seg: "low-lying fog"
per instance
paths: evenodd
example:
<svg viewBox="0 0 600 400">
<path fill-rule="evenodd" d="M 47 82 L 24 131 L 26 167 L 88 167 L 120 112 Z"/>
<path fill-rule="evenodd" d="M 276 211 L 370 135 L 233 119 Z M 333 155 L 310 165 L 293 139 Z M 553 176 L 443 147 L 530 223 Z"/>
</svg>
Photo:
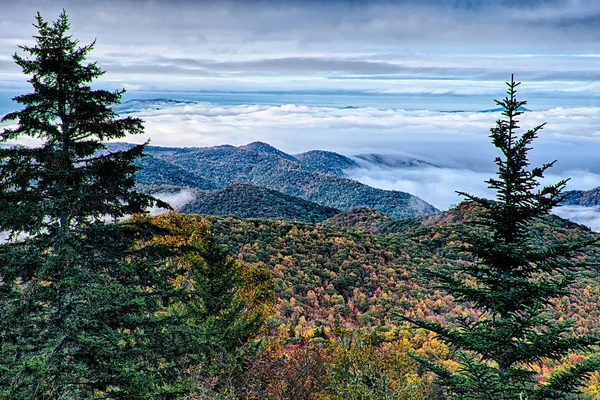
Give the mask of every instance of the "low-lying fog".
<svg viewBox="0 0 600 400">
<path fill-rule="evenodd" d="M 126 137 L 126 141 L 141 143 L 149 139 L 152 145 L 181 147 L 188 146 L 204 147 L 224 144 L 241 145 L 256 141 L 264 141 L 288 153 L 293 154 L 316 149 L 334 151 L 351 157 L 361 154 L 379 154 L 378 162 L 372 163 L 360 159 L 360 167 L 347 171 L 350 177 L 374 187 L 405 191 L 416 195 L 440 209 L 446 209 L 462 200 L 455 191 L 462 191 L 481 196 L 492 196 L 484 182 L 495 174 L 494 159 L 498 154 L 489 140 L 489 130 L 501 116 L 499 112 L 460 111 L 452 112 L 373 107 L 341 107 L 290 104 L 274 105 L 253 104 L 231 105 L 195 101 L 175 102 L 158 102 L 127 103 L 119 110 L 123 114 L 130 113 L 145 119 L 145 135 Z M 577 107 L 525 112 L 520 118 L 522 128 L 527 129 L 546 123 L 529 155 L 534 165 L 557 160 L 547 177 L 548 184 L 564 178 L 571 178 L 567 189 L 587 190 L 600 186 L 600 107 Z M 564 207 L 557 214 L 591 226 L 600 215 L 597 209 L 575 209 Z M 407 167 L 401 164 L 408 160 Z"/>
</svg>

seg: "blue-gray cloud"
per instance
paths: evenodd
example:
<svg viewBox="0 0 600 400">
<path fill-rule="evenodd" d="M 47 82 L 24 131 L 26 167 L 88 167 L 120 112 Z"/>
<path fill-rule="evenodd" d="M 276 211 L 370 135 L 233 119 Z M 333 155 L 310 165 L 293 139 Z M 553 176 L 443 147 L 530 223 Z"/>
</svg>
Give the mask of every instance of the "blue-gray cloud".
<svg viewBox="0 0 600 400">
<path fill-rule="evenodd" d="M 464 86 L 481 87 L 481 81 L 505 79 L 509 72 L 516 72 L 522 80 L 551 82 L 593 82 L 599 78 L 596 55 L 600 54 L 599 3 L 592 1 L 432 1 L 285 1 L 234 2 L 230 1 L 106 1 L 102 2 L 66 0 L 60 4 L 41 0 L 2 0 L 0 22 L 0 78 L 15 80 L 20 71 L 9 63 L 17 43 L 27 43 L 35 32 L 31 24 L 36 11 L 40 10 L 47 20 L 55 19 L 63 6 L 70 13 L 74 35 L 84 43 L 98 38 L 97 50 L 92 54 L 108 72 L 106 79 L 142 87 L 185 87 L 189 89 L 218 88 L 233 90 L 238 86 L 251 85 L 268 89 L 302 82 L 314 89 L 340 88 L 330 78 L 352 78 L 365 81 L 349 89 L 381 90 L 375 80 L 415 79 L 414 86 L 422 85 L 417 79 L 453 79 L 465 81 Z"/>
</svg>

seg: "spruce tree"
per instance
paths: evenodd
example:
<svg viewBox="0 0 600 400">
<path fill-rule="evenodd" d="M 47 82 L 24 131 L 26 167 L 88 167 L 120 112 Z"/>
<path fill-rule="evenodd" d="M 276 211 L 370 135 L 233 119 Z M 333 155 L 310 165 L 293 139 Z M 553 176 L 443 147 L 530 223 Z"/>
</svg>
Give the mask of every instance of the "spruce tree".
<svg viewBox="0 0 600 400">
<path fill-rule="evenodd" d="M 440 384 L 445 387 L 450 398 L 463 400 L 564 399 L 577 392 L 590 373 L 600 367 L 600 358 L 589 357 L 582 363 L 555 374 L 545 382 L 539 383 L 533 366 L 547 360 L 560 360 L 569 353 L 586 352 L 600 343 L 598 336 L 576 336 L 571 322 L 555 320 L 550 312 L 551 301 L 569 294 L 569 285 L 586 266 L 574 256 L 596 242 L 594 238 L 571 242 L 551 243 L 538 238 L 531 231 L 532 225 L 548 216 L 552 208 L 560 205 L 567 180 L 541 187 L 539 181 L 554 162 L 531 168 L 527 157 L 532 143 L 544 125 L 538 126 L 519 134 L 518 119 L 526 102 L 516 98 L 518 84 L 511 76 L 506 98 L 496 102 L 502 109 L 502 117 L 490 131 L 492 142 L 501 154 L 496 158 L 497 176 L 485 182 L 497 193 L 496 199 L 487 199 L 460 192 L 480 210 L 471 228 L 466 233 L 464 250 L 473 256 L 474 263 L 458 263 L 447 270 L 432 273 L 439 286 L 454 296 L 456 301 L 470 304 L 479 314 L 478 319 L 462 318 L 453 326 L 406 318 L 415 325 L 432 331 L 457 351 L 458 370 L 451 371 L 420 357 L 414 356 L 435 373 Z"/>
<path fill-rule="evenodd" d="M 182 396 L 181 362 L 183 355 L 199 351 L 187 323 L 177 319 L 171 306 L 195 298 L 186 288 L 174 286 L 173 281 L 183 272 L 180 266 L 168 264 L 174 253 L 166 246 L 143 246 L 158 233 L 157 228 L 145 223 L 106 223 L 107 218 L 115 221 L 127 215 L 144 211 L 147 206 L 158 203 L 151 197 L 134 191 L 136 166 L 132 162 L 143 154 L 143 144 L 124 151 L 108 152 L 102 142 L 143 132 L 142 120 L 133 117 L 119 118 L 110 107 L 119 103 L 123 92 L 93 89 L 89 84 L 104 73 L 97 65 L 84 60 L 95 44 L 81 46 L 68 34 L 69 22 L 64 10 L 55 23 L 47 23 L 38 13 L 35 26 L 38 30 L 34 46 L 19 46 L 29 57 L 14 54 L 14 60 L 30 78 L 33 92 L 13 98 L 24 107 L 1 118 L 3 122 L 16 122 L 16 126 L 5 129 L 0 135 L 2 142 L 17 140 L 25 136 L 39 140 L 40 147 L 11 146 L 0 148 L 0 230 L 9 236 L 0 246 L 0 399 L 84 399 L 91 398 L 136 399 L 174 398 Z"/>
</svg>

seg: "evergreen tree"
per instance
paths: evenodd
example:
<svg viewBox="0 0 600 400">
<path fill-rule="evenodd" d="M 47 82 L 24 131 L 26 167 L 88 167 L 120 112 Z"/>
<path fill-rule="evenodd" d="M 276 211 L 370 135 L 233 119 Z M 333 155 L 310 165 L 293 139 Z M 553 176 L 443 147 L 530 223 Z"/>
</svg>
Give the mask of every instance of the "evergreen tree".
<svg viewBox="0 0 600 400">
<path fill-rule="evenodd" d="M 538 126 L 519 135 L 517 118 L 526 102 L 516 99 L 517 84 L 511 76 L 506 98 L 496 102 L 502 109 L 503 118 L 490 130 L 492 142 L 502 154 L 494 160 L 498 168 L 497 177 L 486 182 L 497 194 L 497 199 L 491 200 L 460 192 L 480 209 L 474 225 L 466 234 L 464 250 L 474 256 L 473 264 L 457 264 L 448 270 L 433 273 L 440 286 L 455 297 L 456 301 L 468 303 L 481 314 L 476 320 L 461 318 L 455 327 L 446 327 L 440 324 L 406 318 L 415 325 L 432 331 L 458 351 L 457 358 L 461 366 L 454 373 L 423 358 L 414 356 L 433 371 L 451 398 L 464 400 L 475 399 L 503 400 L 516 399 L 564 399 L 576 392 L 592 371 L 600 368 L 600 357 L 590 357 L 582 363 L 555 374 L 544 383 L 538 383 L 536 371 L 531 366 L 547 360 L 559 360 L 570 353 L 587 351 L 600 343 L 598 336 L 576 336 L 571 322 L 556 321 L 550 313 L 549 306 L 553 300 L 569 294 L 568 286 L 586 266 L 574 256 L 595 243 L 595 239 L 570 242 L 550 243 L 532 235 L 530 229 L 535 221 L 547 216 L 552 208 L 560 205 L 566 180 L 539 188 L 539 181 L 554 162 L 531 168 L 527 156 L 531 144 L 544 125 Z"/>
<path fill-rule="evenodd" d="M 211 337 L 219 329 L 229 329 L 229 339 L 237 344 L 256 333 L 259 319 L 248 319 L 244 325 L 201 324 L 199 320 L 220 311 L 210 309 L 198 317 L 187 311 L 187 306 L 210 301 L 202 298 L 216 293 L 178 284 L 180 277 L 190 273 L 184 262 L 175 262 L 191 249 L 174 247 L 154 239 L 170 230 L 139 218 L 127 223 L 106 223 L 107 216 L 114 220 L 143 211 L 149 205 L 169 206 L 133 190 L 136 168 L 132 162 L 143 154 L 143 145 L 110 153 L 101 142 L 143 132 L 142 120 L 133 117 L 119 118 L 110 107 L 120 102 L 123 91 L 93 90 L 89 84 L 104 73 L 94 63 L 84 64 L 93 44 L 79 48 L 77 41 L 67 34 L 70 25 L 64 10 L 55 23 L 48 23 L 37 14 L 35 46 L 19 46 L 30 58 L 14 54 L 14 60 L 30 78 L 34 92 L 14 98 L 25 108 L 4 116 L 3 122 L 17 121 L 16 127 L 5 129 L 0 135 L 0 139 L 5 142 L 28 136 L 42 141 L 40 147 L 13 146 L 0 148 L 0 230 L 9 236 L 0 246 L 0 399 L 138 399 L 181 398 L 185 391 L 183 375 L 190 359 L 199 359 L 211 342 Z M 206 250 L 206 268 L 217 290 L 232 291 L 237 283 L 230 272 L 221 278 L 218 272 L 223 255 L 214 245 Z M 235 321 L 242 313 L 230 313 L 227 321 Z M 227 284 L 218 286 L 219 279 L 229 279 Z M 222 298 L 232 302 L 231 295 Z"/>
<path fill-rule="evenodd" d="M 218 244 L 210 230 L 207 221 L 197 216 L 172 213 L 144 219 L 151 224 L 164 230 L 168 234 L 156 236 L 152 244 L 167 244 L 179 254 L 171 264 L 178 267 L 179 275 L 175 280 L 179 286 L 187 287 L 186 296 L 178 303 L 173 303 L 171 311 L 178 320 L 184 322 L 180 327 L 182 334 L 194 343 L 189 350 L 181 376 L 185 376 L 192 393 L 190 398 L 246 398 L 246 380 L 250 371 L 246 370 L 249 355 L 256 350 L 250 340 L 256 337 L 263 326 L 274 300 L 274 281 L 269 270 L 262 263 L 248 264 L 232 258 L 224 247 Z"/>
</svg>

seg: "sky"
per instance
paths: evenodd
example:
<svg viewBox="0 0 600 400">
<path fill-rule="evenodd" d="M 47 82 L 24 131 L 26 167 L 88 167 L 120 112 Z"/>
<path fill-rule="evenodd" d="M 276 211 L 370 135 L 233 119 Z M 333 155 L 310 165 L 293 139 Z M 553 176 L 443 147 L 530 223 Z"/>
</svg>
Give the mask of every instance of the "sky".
<svg viewBox="0 0 600 400">
<path fill-rule="evenodd" d="M 595 98 L 589 104 L 596 104 L 600 93 L 598 60 L 600 55 L 600 3 L 593 0 L 535 1 L 466 0 L 374 1 L 218 1 L 68 0 L 60 1 L 0 0 L 0 74 L 3 86 L 19 87 L 23 80 L 20 72 L 10 59 L 18 44 L 29 44 L 35 31 L 32 25 L 37 10 L 47 20 L 54 20 L 63 7 L 69 14 L 74 35 L 84 43 L 97 39 L 94 57 L 107 72 L 105 83 L 130 89 L 191 90 L 357 91 L 396 94 L 418 94 L 495 95 L 499 84 L 515 73 L 519 80 L 530 82 L 531 94 L 543 96 L 558 91 Z"/>
<path fill-rule="evenodd" d="M 127 139 L 136 143 L 150 138 L 152 144 L 172 146 L 209 146 L 228 143 L 236 146 L 261 139 L 291 154 L 317 148 L 346 154 L 379 153 L 427 160 L 438 167 L 393 169 L 370 166 L 351 172 L 353 177 L 376 187 L 409 191 L 443 209 L 459 201 L 454 190 L 469 190 L 478 194 L 487 194 L 483 181 L 493 175 L 495 154 L 487 136 L 499 114 L 477 112 L 496 108 L 495 100 L 505 96 L 505 82 L 513 72 L 521 84 L 518 95 L 529 102 L 520 123 L 525 129 L 547 122 L 532 152 L 532 162 L 558 161 L 548 179 L 571 177 L 571 189 L 588 189 L 600 185 L 600 27 L 600 2 L 593 0 L 461 0 L 379 1 L 375 0 L 317 1 L 229 1 L 63 0 L 0 0 L 0 115 L 16 107 L 9 98 L 29 89 L 26 79 L 11 58 L 18 44 L 30 45 L 36 29 L 31 25 L 38 10 L 46 20 L 55 20 L 63 7 L 69 15 L 74 36 L 84 44 L 97 40 L 89 59 L 108 72 L 94 85 L 110 89 L 127 88 L 125 100 L 166 98 L 186 100 L 182 103 L 153 102 L 151 107 L 132 104 L 129 109 L 146 120 L 146 135 Z"/>
</svg>

